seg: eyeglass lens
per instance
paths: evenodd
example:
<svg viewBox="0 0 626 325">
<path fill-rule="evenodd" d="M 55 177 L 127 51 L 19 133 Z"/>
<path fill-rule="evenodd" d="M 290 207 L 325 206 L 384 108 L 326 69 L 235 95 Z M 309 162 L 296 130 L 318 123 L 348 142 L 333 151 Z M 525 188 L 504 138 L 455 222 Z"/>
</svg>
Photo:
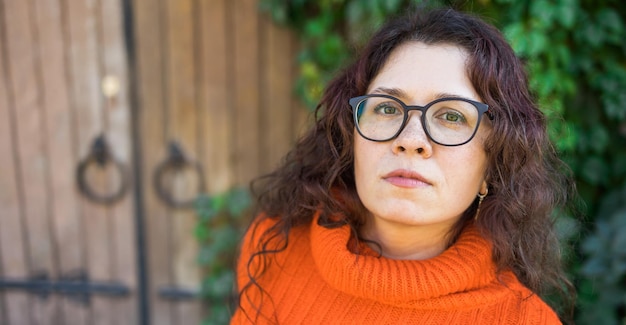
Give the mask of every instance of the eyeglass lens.
<svg viewBox="0 0 626 325">
<path fill-rule="evenodd" d="M 461 100 L 442 100 L 433 102 L 425 107 L 425 115 L 422 119 L 423 127 L 432 140 L 443 145 L 458 145 L 466 142 L 473 136 L 479 122 L 479 115 L 478 110 L 472 103 Z M 363 99 L 357 104 L 357 120 L 359 131 L 367 138 L 377 141 L 384 141 L 392 139 L 399 134 L 404 123 L 406 106 L 399 100 L 386 97 L 371 96 Z"/>
</svg>

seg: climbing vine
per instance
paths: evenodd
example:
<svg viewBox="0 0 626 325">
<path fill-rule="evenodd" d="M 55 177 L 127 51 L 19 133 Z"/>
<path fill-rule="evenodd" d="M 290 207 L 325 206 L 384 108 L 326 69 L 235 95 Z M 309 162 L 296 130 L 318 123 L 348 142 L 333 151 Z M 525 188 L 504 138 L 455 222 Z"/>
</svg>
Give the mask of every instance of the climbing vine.
<svg viewBox="0 0 626 325">
<path fill-rule="evenodd" d="M 237 304 L 236 300 L 234 268 L 237 251 L 237 246 L 249 221 L 249 209 L 251 201 L 248 191 L 244 189 L 236 188 L 227 192 L 211 196 L 204 195 L 197 198 L 196 207 L 198 219 L 195 229 L 195 235 L 200 244 L 200 253 L 198 257 L 198 262 L 206 275 L 203 280 L 201 295 L 208 307 L 208 314 L 202 325 L 217 325 L 228 324 L 233 310 Z"/>
</svg>

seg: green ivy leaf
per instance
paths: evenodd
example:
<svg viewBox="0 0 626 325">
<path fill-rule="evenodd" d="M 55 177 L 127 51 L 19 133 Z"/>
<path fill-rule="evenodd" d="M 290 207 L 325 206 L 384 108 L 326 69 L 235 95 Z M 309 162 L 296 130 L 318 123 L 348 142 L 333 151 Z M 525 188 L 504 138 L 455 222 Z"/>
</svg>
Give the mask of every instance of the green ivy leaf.
<svg viewBox="0 0 626 325">
<path fill-rule="evenodd" d="M 593 185 L 600 185 L 605 183 L 608 175 L 608 169 L 606 163 L 600 157 L 596 156 L 590 156 L 584 161 L 582 174 L 583 178 Z"/>
<path fill-rule="evenodd" d="M 602 8 L 597 15 L 597 20 L 607 33 L 612 34 L 618 34 L 624 32 L 624 25 L 618 13 L 612 8 Z"/>
<path fill-rule="evenodd" d="M 203 291 L 204 295 L 210 299 L 217 300 L 223 299 L 231 294 L 234 286 L 234 277 L 233 272 L 225 272 L 217 276 L 206 278 L 203 284 Z"/>
<path fill-rule="evenodd" d="M 516 22 L 509 25 L 504 28 L 503 33 L 517 54 L 521 56 L 525 56 L 528 52 L 527 47 L 528 49 L 527 40 L 525 34 L 525 30 L 524 26 L 522 22 Z"/>
<path fill-rule="evenodd" d="M 530 3 L 530 9 L 532 20 L 530 21 L 534 22 L 533 30 L 540 30 L 548 28 L 552 26 L 556 12 L 556 9 L 552 1 L 542 0 L 535 0 Z"/>
<path fill-rule="evenodd" d="M 247 190 L 243 189 L 234 189 L 230 194 L 228 198 L 228 212 L 231 216 L 236 217 L 241 217 L 245 211 L 250 207 L 252 203 L 250 194 Z"/>
<path fill-rule="evenodd" d="M 403 2 L 402 0 L 379 0 L 379 3 L 383 6 L 381 6 L 384 10 L 385 13 L 395 13 L 399 11 Z"/>
<path fill-rule="evenodd" d="M 607 129 L 600 126 L 596 126 L 592 131 L 591 135 L 592 143 L 591 141 L 593 151 L 598 154 L 604 153 L 608 146 L 610 141 L 610 137 Z"/>
<path fill-rule="evenodd" d="M 195 237 L 200 241 L 204 241 L 208 238 L 210 233 L 208 227 L 207 227 L 202 224 L 194 228 L 195 233 Z"/>
<path fill-rule="evenodd" d="M 577 10 L 579 10 L 580 6 L 577 0 L 561 0 L 558 7 L 556 8 L 556 12 L 555 16 L 562 26 L 568 29 L 572 29 L 575 24 L 577 16 Z"/>
</svg>

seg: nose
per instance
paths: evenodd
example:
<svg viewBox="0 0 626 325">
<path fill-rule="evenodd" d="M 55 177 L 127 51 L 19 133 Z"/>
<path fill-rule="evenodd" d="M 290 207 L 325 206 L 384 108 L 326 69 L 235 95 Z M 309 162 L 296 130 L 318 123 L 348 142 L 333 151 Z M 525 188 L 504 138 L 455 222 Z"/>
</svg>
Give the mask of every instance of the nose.
<svg viewBox="0 0 626 325">
<path fill-rule="evenodd" d="M 393 141 L 393 152 L 396 154 L 404 153 L 409 154 L 417 154 L 426 157 L 430 157 L 432 154 L 432 144 L 426 133 L 419 115 L 422 113 L 418 111 L 409 112 L 409 117 L 404 128 L 398 136 Z"/>
</svg>

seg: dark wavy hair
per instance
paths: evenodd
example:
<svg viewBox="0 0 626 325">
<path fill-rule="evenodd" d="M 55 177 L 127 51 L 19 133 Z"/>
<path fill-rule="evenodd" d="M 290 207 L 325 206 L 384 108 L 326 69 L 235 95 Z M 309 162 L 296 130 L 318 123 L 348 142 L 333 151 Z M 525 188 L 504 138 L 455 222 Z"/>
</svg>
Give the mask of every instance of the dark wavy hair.
<svg viewBox="0 0 626 325">
<path fill-rule="evenodd" d="M 341 71 L 327 87 L 315 114 L 315 123 L 288 154 L 278 169 L 252 183 L 260 213 L 253 225 L 266 218 L 274 219 L 273 226 L 262 234 L 248 265 L 249 284 L 241 288 L 240 297 L 254 285 L 263 292 L 257 281 L 265 269 L 252 269 L 252 260 L 259 257 L 266 262 L 267 255 L 286 249 L 291 228 L 311 223 L 314 212 L 321 210 L 320 224 L 329 227 L 348 224 L 355 234 L 365 221 L 366 211 L 356 192 L 353 164 L 354 121 L 348 99 L 365 94 L 370 83 L 377 75 L 394 49 L 406 42 L 420 42 L 429 45 L 445 44 L 458 46 L 468 53 L 466 72 L 477 93 L 494 115 L 493 129 L 485 143 L 488 165 L 486 178 L 490 192 L 482 203 L 479 217 L 474 220 L 478 202 L 469 206 L 449 235 L 451 245 L 466 225 L 474 222 L 482 234 L 493 242 L 493 259 L 499 270 L 511 269 L 525 286 L 543 297 L 557 291 L 565 299 L 569 308 L 573 306 L 573 288 L 565 276 L 561 266 L 560 247 L 553 225 L 552 212 L 565 207 L 573 186 L 568 170 L 558 157 L 547 135 L 545 117 L 535 104 L 529 90 L 527 77 L 522 63 L 497 29 L 476 17 L 450 9 L 416 11 L 392 19 L 373 36 L 351 65 Z"/>
</svg>

